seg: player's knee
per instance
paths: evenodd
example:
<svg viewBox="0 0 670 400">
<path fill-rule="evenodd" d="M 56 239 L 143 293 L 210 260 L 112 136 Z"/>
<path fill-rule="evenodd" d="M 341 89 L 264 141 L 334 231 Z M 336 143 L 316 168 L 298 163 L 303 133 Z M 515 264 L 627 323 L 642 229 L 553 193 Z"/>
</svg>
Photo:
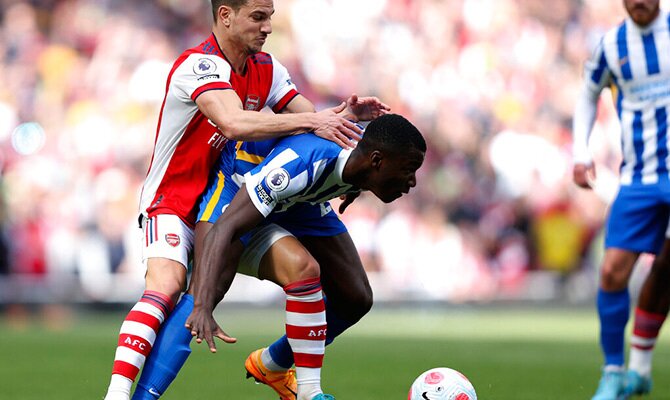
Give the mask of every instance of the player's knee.
<svg viewBox="0 0 670 400">
<path fill-rule="evenodd" d="M 316 278 L 320 276 L 320 267 L 317 261 L 307 253 L 302 253 L 304 254 L 297 255 L 293 261 L 293 273 L 295 281 Z"/>
<path fill-rule="evenodd" d="M 179 295 L 185 288 L 186 278 L 186 268 L 180 263 L 172 260 L 162 259 L 150 259 L 147 266 L 146 283 L 146 289 L 162 293 L 170 297 L 175 302 Z"/>
<path fill-rule="evenodd" d="M 624 266 L 611 262 L 603 264 L 600 276 L 601 280 L 601 287 L 607 291 L 615 291 L 622 290 L 627 287 L 630 271 Z"/>
<path fill-rule="evenodd" d="M 606 250 L 600 275 L 601 279 L 601 288 L 607 291 L 619 291 L 626 288 L 636 261 L 637 262 L 639 254 L 629 251 L 616 248 L 610 248 Z"/>
<path fill-rule="evenodd" d="M 349 321 L 358 321 L 371 310 L 373 303 L 373 296 L 371 288 L 369 286 L 359 285 L 355 285 L 358 289 L 348 292 L 345 298 L 333 299 L 333 310 L 341 317 Z"/>
<path fill-rule="evenodd" d="M 670 254 L 667 254 L 667 252 L 663 252 L 657 256 L 652 265 L 651 269 L 650 274 L 652 278 L 659 282 L 664 283 L 668 286 L 670 286 Z"/>
<path fill-rule="evenodd" d="M 350 319 L 358 321 L 371 310 L 373 304 L 373 300 L 372 291 L 363 291 L 357 296 L 352 299 L 350 311 L 352 314 L 350 317 Z"/>
</svg>

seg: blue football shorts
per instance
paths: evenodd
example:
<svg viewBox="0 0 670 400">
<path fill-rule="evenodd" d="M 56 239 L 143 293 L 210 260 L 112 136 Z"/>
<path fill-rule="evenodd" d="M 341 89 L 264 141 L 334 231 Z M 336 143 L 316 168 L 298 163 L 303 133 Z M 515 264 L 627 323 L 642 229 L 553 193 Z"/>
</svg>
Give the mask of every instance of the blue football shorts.
<svg viewBox="0 0 670 400">
<path fill-rule="evenodd" d="M 662 248 L 664 240 L 669 235 L 668 228 L 668 221 L 670 217 L 670 188 L 660 185 L 632 185 L 628 186 L 620 186 L 618 194 L 611 206 L 606 226 L 605 243 L 606 248 L 616 248 L 636 252 L 658 254 Z"/>
</svg>

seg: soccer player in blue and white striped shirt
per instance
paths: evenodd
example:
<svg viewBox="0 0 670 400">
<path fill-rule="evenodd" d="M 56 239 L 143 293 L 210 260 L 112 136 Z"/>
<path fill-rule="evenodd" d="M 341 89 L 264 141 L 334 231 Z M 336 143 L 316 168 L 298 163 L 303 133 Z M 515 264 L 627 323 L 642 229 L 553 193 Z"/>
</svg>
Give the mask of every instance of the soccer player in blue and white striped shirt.
<svg viewBox="0 0 670 400">
<path fill-rule="evenodd" d="M 263 243 L 249 244 L 253 251 L 249 258 L 264 258 L 253 263 L 244 262 L 244 252 L 240 264 L 253 264 L 251 275 L 270 280 L 283 287 L 287 295 L 286 312 L 286 334 L 293 350 L 298 384 L 297 400 L 332 398 L 321 394 L 320 373 L 325 347 L 327 324 L 321 286 L 319 264 L 313 263 L 294 268 L 272 262 L 272 256 L 263 256 L 275 241 L 293 238 L 291 233 L 271 222 L 273 218 L 308 204 L 315 206 L 343 194 L 369 190 L 384 202 L 390 202 L 409 192 L 416 184 L 416 172 L 424 160 L 426 144 L 418 130 L 408 121 L 399 115 L 387 114 L 376 119 L 368 126 L 362 139 L 353 150 L 338 148 L 313 135 L 299 135 L 280 140 L 272 152 L 256 167 L 245 174 L 245 182 L 206 237 L 204 246 L 195 268 L 192 287 L 195 303 L 193 311 L 186 324 L 200 343 L 204 337 L 211 349 L 215 349 L 213 338 L 226 336 L 213 319 L 212 311 L 231 283 L 235 272 L 239 270 L 234 248 L 239 238 L 260 237 Z M 301 254 L 301 244 L 296 240 L 293 247 L 295 255 Z"/>
<path fill-rule="evenodd" d="M 660 286 L 654 281 L 656 274 L 651 274 L 645 287 L 646 293 L 638 304 L 628 374 L 624 372 L 624 332 L 630 310 L 630 299 L 627 286 L 633 267 L 641 253 L 659 254 L 666 238 L 670 213 L 670 194 L 668 124 L 670 112 L 670 14 L 660 10 L 659 0 L 623 0 L 629 17 L 605 34 L 591 58 L 585 65 L 585 84 L 576 107 L 573 124 L 574 146 L 574 162 L 573 177 L 576 184 L 584 188 L 591 188 L 590 182 L 595 176 L 595 168 L 587 149 L 588 138 L 595 121 L 598 99 L 603 88 L 611 86 L 621 127 L 622 161 L 620 169 L 620 186 L 618 194 L 611 207 L 607 222 L 605 242 L 606 249 L 602 267 L 597 302 L 601 326 L 600 340 L 605 359 L 602 378 L 593 400 L 614 400 L 624 395 L 648 393 L 651 388 L 651 355 L 658 333 L 668 311 L 667 306 L 658 300 Z M 658 256 L 654 269 L 668 268 L 668 263 Z"/>
</svg>

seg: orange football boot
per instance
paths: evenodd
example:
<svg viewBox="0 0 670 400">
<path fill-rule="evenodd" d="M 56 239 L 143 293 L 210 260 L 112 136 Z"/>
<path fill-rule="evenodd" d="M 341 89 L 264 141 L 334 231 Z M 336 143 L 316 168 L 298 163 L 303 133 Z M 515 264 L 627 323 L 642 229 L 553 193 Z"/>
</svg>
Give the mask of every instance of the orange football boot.
<svg viewBox="0 0 670 400">
<path fill-rule="evenodd" d="M 297 382 L 294 369 L 290 369 L 286 371 L 271 371 L 264 367 L 261 359 L 261 355 L 264 349 L 262 348 L 251 353 L 247 358 L 245 362 L 245 367 L 247 371 L 247 378 L 253 377 L 257 383 L 261 383 L 269 386 L 279 395 L 281 400 L 296 400 L 297 396 Z"/>
</svg>

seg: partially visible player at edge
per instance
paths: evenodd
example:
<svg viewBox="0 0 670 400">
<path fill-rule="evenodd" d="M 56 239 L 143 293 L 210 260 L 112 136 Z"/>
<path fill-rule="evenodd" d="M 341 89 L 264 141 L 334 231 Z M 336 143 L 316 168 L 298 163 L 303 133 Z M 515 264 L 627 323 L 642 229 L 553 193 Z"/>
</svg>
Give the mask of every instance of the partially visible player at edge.
<svg viewBox="0 0 670 400">
<path fill-rule="evenodd" d="M 350 147 L 349 139 L 359 139 L 362 130 L 349 120 L 357 120 L 354 111 L 362 107 L 384 113 L 389 109 L 375 98 L 358 99 L 355 95 L 339 106 L 316 113 L 313 104 L 298 93 L 286 69 L 270 54 L 260 52 L 265 41 L 272 30 L 270 19 L 274 11 L 272 0 L 212 0 L 213 19 L 212 35 L 197 47 L 185 51 L 175 62 L 168 76 L 166 92 L 159 119 L 153 156 L 143 189 L 140 204 L 140 224 L 143 230 L 143 259 L 146 263 L 146 290 L 139 301 L 132 309 L 121 326 L 111 379 L 105 400 L 128 400 L 133 382 L 152 348 L 157 332 L 186 284 L 187 265 L 192 254 L 198 200 L 207 184 L 208 174 L 227 140 L 259 140 L 311 131 L 344 147 Z M 258 113 L 266 105 L 278 114 Z"/>
<path fill-rule="evenodd" d="M 600 342 L 605 360 L 601 379 L 593 400 L 614 400 L 636 394 L 645 394 L 651 390 L 652 351 L 668 311 L 667 290 L 667 276 L 670 263 L 668 252 L 670 189 L 668 147 L 668 119 L 670 109 L 670 14 L 660 10 L 659 0 L 623 0 L 629 18 L 605 34 L 592 57 L 585 65 L 585 84 L 576 107 L 573 124 L 574 146 L 574 162 L 573 177 L 576 184 L 584 188 L 590 188 L 590 180 L 595 178 L 595 169 L 587 148 L 588 138 L 594 124 L 599 96 L 604 87 L 611 85 L 616 96 L 616 107 L 621 124 L 623 160 L 620 169 L 620 185 L 618 194 L 611 207 L 607 221 L 605 243 L 606 250 L 600 274 L 597 307 L 601 325 Z M 652 271 L 645 283 L 636 308 L 628 371 L 624 370 L 624 334 L 630 311 L 628 284 L 633 268 L 639 256 L 642 252 L 657 254 Z M 661 252 L 665 239 L 666 247 Z"/>
<path fill-rule="evenodd" d="M 199 344 L 204 339 L 212 351 L 216 350 L 214 336 L 228 342 L 229 337 L 217 324 L 212 315 L 214 308 L 226 293 L 238 269 L 239 239 L 246 240 L 248 233 L 256 243 L 248 245 L 241 259 L 261 257 L 279 240 L 293 235 L 269 219 L 302 205 L 317 205 L 344 194 L 368 189 L 385 203 L 392 202 L 416 186 L 416 172 L 422 165 L 426 150 L 426 143 L 418 130 L 403 117 L 395 114 L 387 114 L 376 119 L 369 124 L 362 139 L 353 150 L 340 148 L 334 144 L 312 135 L 302 135 L 281 139 L 274 149 L 260 164 L 244 175 L 244 183 L 206 237 L 203 250 L 197 257 L 191 291 L 194 297 L 193 311 L 186 323 Z M 272 257 L 263 256 L 260 266 L 257 261 L 241 263 L 240 269 L 246 264 L 250 266 L 245 273 L 272 281 L 284 288 L 287 297 L 286 308 L 286 332 L 294 354 L 298 385 L 297 400 L 319 400 L 334 399 L 329 395 L 323 395 L 320 384 L 320 375 L 325 349 L 327 322 L 318 263 L 297 270 L 280 263 L 272 263 Z"/>
</svg>

